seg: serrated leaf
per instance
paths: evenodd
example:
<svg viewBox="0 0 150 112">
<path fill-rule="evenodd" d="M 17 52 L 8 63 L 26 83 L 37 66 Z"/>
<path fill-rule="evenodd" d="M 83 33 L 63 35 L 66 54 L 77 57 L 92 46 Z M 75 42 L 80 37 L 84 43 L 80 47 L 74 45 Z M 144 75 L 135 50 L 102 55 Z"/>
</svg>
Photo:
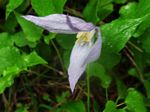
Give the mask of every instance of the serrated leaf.
<svg viewBox="0 0 150 112">
<path fill-rule="evenodd" d="M 39 56 L 38 55 L 36 52 L 34 52 L 30 53 L 30 54 L 23 57 L 25 65 L 26 66 L 28 67 L 33 66 L 39 64 L 47 64 L 47 62 Z"/>
<path fill-rule="evenodd" d="M 112 52 L 116 52 L 116 53 L 118 52 L 125 47 L 125 45 L 130 38 L 131 38 L 139 24 L 141 23 L 143 19 L 127 19 L 125 20 L 120 19 L 113 21 L 110 23 L 103 25 L 101 28 L 103 40 L 103 48 L 105 48 L 105 50 Z"/>
<path fill-rule="evenodd" d="M 11 12 L 15 9 L 20 5 L 21 5 L 21 3 L 25 0 L 9 0 L 9 2 L 7 6 L 6 7 L 6 19 L 7 19 Z"/>
<path fill-rule="evenodd" d="M 32 0 L 31 3 L 33 8 L 36 12 L 38 15 L 43 16 L 44 16 L 55 13 L 62 13 L 63 12 L 63 8 L 66 2 L 66 0 Z"/>
<path fill-rule="evenodd" d="M 103 112 L 117 112 L 116 105 L 113 101 L 107 101 L 105 108 Z"/>
<path fill-rule="evenodd" d="M 99 78 L 101 81 L 101 83 L 104 88 L 108 88 L 110 83 L 111 83 L 111 77 L 110 76 L 106 74 L 105 69 L 103 66 L 98 63 L 92 63 L 88 65 L 87 73 L 91 76 L 90 77 L 94 76 Z"/>
<path fill-rule="evenodd" d="M 125 102 L 127 106 L 127 108 L 130 110 L 128 111 L 137 112 L 147 112 L 144 102 L 143 97 L 139 92 L 134 89 L 129 89 L 128 94 L 125 100 Z"/>
<path fill-rule="evenodd" d="M 25 34 L 21 31 L 19 32 L 18 32 L 11 36 L 14 41 L 14 42 L 17 46 L 22 47 L 28 45 L 31 47 L 35 47 L 36 45 L 36 43 L 34 42 L 29 42 L 26 38 Z"/>
<path fill-rule="evenodd" d="M 17 18 L 17 20 L 21 26 L 23 30 L 23 31 L 25 34 L 28 41 L 35 42 L 40 39 L 41 35 L 42 35 L 42 31 L 43 31 L 41 28 L 26 20 L 19 15 L 20 14 L 15 13 L 15 14 Z"/>
</svg>

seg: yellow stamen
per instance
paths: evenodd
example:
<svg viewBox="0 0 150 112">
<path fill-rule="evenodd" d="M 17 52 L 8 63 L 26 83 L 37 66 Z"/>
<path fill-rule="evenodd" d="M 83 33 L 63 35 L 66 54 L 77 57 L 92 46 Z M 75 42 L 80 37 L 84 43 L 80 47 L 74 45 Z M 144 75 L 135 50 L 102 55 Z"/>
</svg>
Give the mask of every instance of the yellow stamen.
<svg viewBox="0 0 150 112">
<path fill-rule="evenodd" d="M 86 43 L 89 43 L 94 35 L 95 34 L 95 30 L 93 30 L 89 32 L 80 32 L 78 33 L 76 39 L 77 37 L 77 42 L 78 42 L 82 45 Z"/>
</svg>

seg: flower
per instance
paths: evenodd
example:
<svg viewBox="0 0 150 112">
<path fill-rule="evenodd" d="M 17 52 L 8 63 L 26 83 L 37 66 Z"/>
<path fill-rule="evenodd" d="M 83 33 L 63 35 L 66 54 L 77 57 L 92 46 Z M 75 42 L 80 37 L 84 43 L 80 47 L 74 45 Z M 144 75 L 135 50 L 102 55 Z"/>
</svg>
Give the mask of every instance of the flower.
<svg viewBox="0 0 150 112">
<path fill-rule="evenodd" d="M 101 42 L 102 44 L 101 36 L 100 32 L 98 27 L 97 27 L 91 23 L 86 22 L 83 20 L 79 18 L 62 14 L 53 14 L 43 17 L 38 17 L 30 15 L 24 16 L 23 16 L 26 20 L 30 21 L 39 26 L 49 31 L 50 32 L 61 33 L 68 34 L 72 34 L 77 33 L 77 41 L 76 41 L 71 53 L 70 59 L 70 63 L 68 69 L 69 81 L 71 90 L 73 93 L 76 84 L 81 76 L 85 70 L 88 63 L 92 62 L 98 59 L 100 55 L 101 49 Z M 93 37 L 96 36 L 96 39 Z"/>
</svg>

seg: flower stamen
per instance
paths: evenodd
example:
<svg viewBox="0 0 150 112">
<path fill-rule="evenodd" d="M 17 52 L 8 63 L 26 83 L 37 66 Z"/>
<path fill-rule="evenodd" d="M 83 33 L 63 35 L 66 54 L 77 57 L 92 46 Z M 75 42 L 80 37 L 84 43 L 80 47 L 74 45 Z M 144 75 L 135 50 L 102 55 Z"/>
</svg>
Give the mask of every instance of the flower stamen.
<svg viewBox="0 0 150 112">
<path fill-rule="evenodd" d="M 84 45 L 86 43 L 90 43 L 93 36 L 94 36 L 95 32 L 95 30 L 93 30 L 89 32 L 80 32 L 78 33 L 76 39 L 77 37 L 77 41 L 80 45 Z"/>
</svg>

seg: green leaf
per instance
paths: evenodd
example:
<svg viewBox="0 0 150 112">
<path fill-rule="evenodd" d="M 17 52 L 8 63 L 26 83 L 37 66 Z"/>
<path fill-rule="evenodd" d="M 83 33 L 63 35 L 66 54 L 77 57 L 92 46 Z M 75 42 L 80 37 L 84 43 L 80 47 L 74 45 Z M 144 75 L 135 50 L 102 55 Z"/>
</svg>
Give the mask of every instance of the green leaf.
<svg viewBox="0 0 150 112">
<path fill-rule="evenodd" d="M 127 0 L 114 0 L 114 2 L 120 4 L 124 4 Z"/>
<path fill-rule="evenodd" d="M 33 24 L 33 23 L 26 20 L 19 15 L 20 14 L 15 13 L 16 16 L 18 21 L 22 28 L 24 33 L 25 33 L 26 37 L 28 41 L 35 42 L 40 39 L 40 38 L 42 34 L 42 32 L 43 30 L 39 27 Z"/>
<path fill-rule="evenodd" d="M 0 72 L 1 74 L 3 70 L 4 71 L 6 68 L 16 65 L 20 65 L 21 63 L 20 64 L 21 60 L 22 60 L 18 49 L 14 47 L 2 47 L 4 48 L 0 48 L 0 63 L 1 61 L 0 66 Z"/>
<path fill-rule="evenodd" d="M 5 31 L 12 33 L 15 32 L 15 29 L 18 23 L 17 22 L 16 17 L 15 19 L 14 14 L 11 14 L 4 23 L 4 27 L 3 25 Z"/>
<path fill-rule="evenodd" d="M 116 105 L 113 101 L 107 101 L 105 108 L 103 112 L 117 112 Z"/>
<path fill-rule="evenodd" d="M 16 9 L 19 5 L 21 5 L 24 0 L 9 0 L 9 2 L 7 6 L 6 7 L 6 19 L 7 19 L 11 12 Z"/>
<path fill-rule="evenodd" d="M 99 19 L 97 15 L 98 1 L 99 0 L 89 0 L 89 1 L 84 10 L 83 13 L 84 16 L 87 21 L 91 21 L 91 22 L 95 23 L 99 21 Z"/>
<path fill-rule="evenodd" d="M 72 101 L 74 102 L 69 102 L 63 105 L 61 111 L 59 112 L 64 112 L 62 111 L 67 112 L 86 112 L 84 105 L 85 104 L 81 101 Z"/>
<path fill-rule="evenodd" d="M 120 13 L 121 16 L 119 16 L 123 19 L 129 19 L 133 18 L 131 19 L 141 18 L 145 18 L 142 22 L 142 23 L 137 30 L 134 35 L 134 37 L 137 37 L 141 35 L 146 29 L 150 27 L 150 18 L 149 20 L 150 16 L 150 4 L 149 0 L 140 0 L 138 3 L 134 2 L 130 3 L 125 6 L 121 8 Z"/>
<path fill-rule="evenodd" d="M 22 69 L 23 65 L 22 62 L 23 60 L 18 49 L 14 47 L 2 47 L 4 48 L 0 48 L 0 63 L 1 61 L 0 66 L 0 74 L 2 74 L 0 78 L 0 93 L 2 93 L 5 89 L 7 87 L 11 86 L 14 80 L 14 79 L 20 71 L 24 69 L 23 67 Z"/>
<path fill-rule="evenodd" d="M 55 13 L 62 13 L 63 12 L 63 8 L 67 0 L 32 0 L 31 3 L 33 8 L 38 15 L 43 16 L 44 16 Z"/>
<path fill-rule="evenodd" d="M 108 50 L 108 49 L 103 48 L 101 52 L 101 57 L 100 55 L 99 61 L 105 68 L 109 70 L 113 68 L 111 67 L 113 67 L 119 63 L 121 58 L 121 55 L 117 53 L 113 53 L 109 51 Z"/>
<path fill-rule="evenodd" d="M 110 14 L 112 13 L 113 9 L 113 7 L 112 0 L 98 0 L 98 5 L 97 14 L 100 20 L 100 21 L 104 19 Z"/>
<path fill-rule="evenodd" d="M 8 46 L 12 46 L 13 45 L 13 41 L 10 35 L 9 34 L 4 32 L 5 33 L 0 33 L 0 48 Z"/>
<path fill-rule="evenodd" d="M 56 35 L 56 39 L 60 46 L 65 49 L 72 49 L 74 44 L 76 40 L 75 35 L 71 35 L 61 34 L 62 35 L 58 34 L 60 35 Z"/>
<path fill-rule="evenodd" d="M 17 48 L 13 47 L 2 47 L 4 48 L 0 48 L 0 76 L 1 76 L 0 79 L 0 94 L 4 91 L 6 87 L 8 87 L 12 85 L 14 81 L 14 78 L 18 76 L 19 72 L 23 71 L 24 70 L 28 67 L 39 64 L 46 64 L 46 61 L 45 61 L 34 52 L 33 52 L 29 55 L 21 56 L 19 50 Z"/>
<path fill-rule="evenodd" d="M 36 43 L 30 42 L 24 37 L 26 37 L 24 33 L 21 31 L 11 36 L 17 46 L 22 47 L 28 45 L 31 47 L 35 47 Z"/>
<path fill-rule="evenodd" d="M 104 49 L 110 52 L 118 52 L 125 47 L 125 45 L 130 38 L 131 38 L 139 24 L 142 22 L 142 19 L 127 19 L 125 20 L 120 19 L 113 21 L 110 23 L 103 25 L 101 28 L 103 40 L 103 48 L 106 48 Z"/>
<path fill-rule="evenodd" d="M 39 64 L 47 64 L 47 62 L 39 56 L 38 55 L 36 52 L 34 52 L 30 53 L 30 54 L 23 57 L 25 64 L 25 66 L 29 67 L 32 66 Z"/>
<path fill-rule="evenodd" d="M 104 88 L 108 88 L 110 83 L 111 83 L 111 77 L 110 76 L 106 74 L 104 67 L 98 63 L 92 63 L 88 65 L 87 73 L 91 76 L 89 77 L 93 76 L 98 77 L 101 81 L 101 83 Z"/>
<path fill-rule="evenodd" d="M 50 34 L 44 37 L 44 42 L 49 45 L 49 41 L 55 38 L 56 37 L 56 33 L 50 33 Z"/>
<path fill-rule="evenodd" d="M 147 112 L 143 99 L 143 97 L 139 92 L 134 89 L 129 89 L 128 94 L 125 100 L 125 102 L 127 106 L 127 108 L 130 110 L 128 111 L 137 112 Z"/>
</svg>

